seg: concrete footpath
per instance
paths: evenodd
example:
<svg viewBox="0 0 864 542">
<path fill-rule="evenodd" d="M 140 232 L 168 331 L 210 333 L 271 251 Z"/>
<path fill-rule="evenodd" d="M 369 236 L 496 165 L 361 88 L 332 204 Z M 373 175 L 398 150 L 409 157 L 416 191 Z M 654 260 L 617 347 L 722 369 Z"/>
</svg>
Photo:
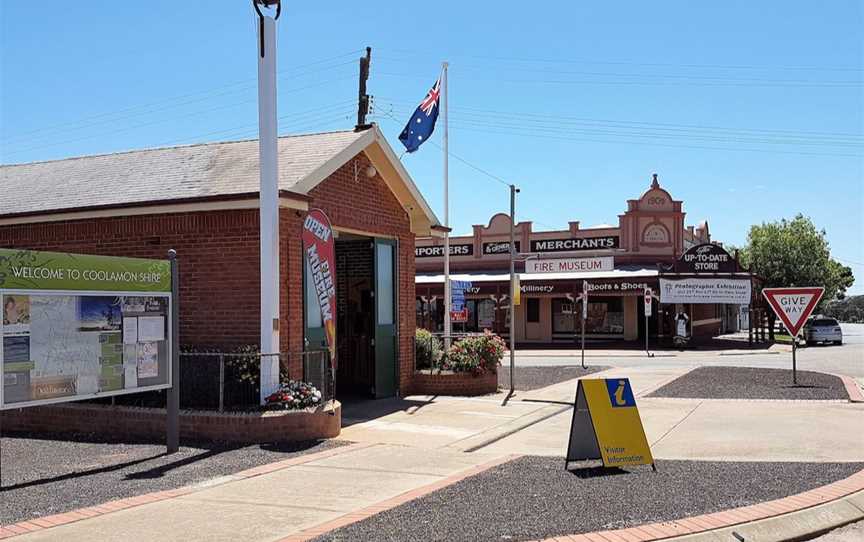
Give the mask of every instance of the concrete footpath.
<svg viewBox="0 0 864 542">
<path fill-rule="evenodd" d="M 126 507 L 112 505 L 79 511 L 78 515 L 94 517 L 53 527 L 42 520 L 23 522 L 46 527 L 13 538 L 22 542 L 61 540 L 68 542 L 115 541 L 119 542 L 180 540 L 187 541 L 250 541 L 279 540 L 288 536 L 430 485 L 446 481 L 451 477 L 473 472 L 473 468 L 501 457 L 488 454 L 467 454 L 450 450 L 435 450 L 383 444 L 368 444 L 343 447 L 262 467 L 173 493 L 150 503 L 146 496 L 124 500 Z"/>
<path fill-rule="evenodd" d="M 160 495 L 145 496 L 32 522 L 6 533 L 23 542 L 60 539 L 68 541 L 234 540 L 255 541 L 299 540 L 359 519 L 451 483 L 520 454 L 564 455 L 576 385 L 575 379 L 531 392 L 519 392 L 505 402 L 506 394 L 473 398 L 414 397 L 349 405 L 344 408 L 345 427 L 340 438 L 355 444 L 283 461 Z M 647 394 L 691 370 L 685 367 L 613 368 L 587 377 L 630 377 L 654 457 L 661 459 L 684 459 L 754 461 L 864 461 L 864 404 L 796 401 L 748 401 L 646 398 Z"/>
</svg>

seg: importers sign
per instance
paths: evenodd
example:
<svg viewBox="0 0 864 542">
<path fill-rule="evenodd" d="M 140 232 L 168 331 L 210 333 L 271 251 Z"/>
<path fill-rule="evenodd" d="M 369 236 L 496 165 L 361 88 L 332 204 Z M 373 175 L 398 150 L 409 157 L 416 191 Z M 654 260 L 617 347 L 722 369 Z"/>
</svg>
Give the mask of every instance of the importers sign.
<svg viewBox="0 0 864 542">
<path fill-rule="evenodd" d="M 572 272 L 611 271 L 614 269 L 614 258 L 610 256 L 590 258 L 572 258 L 540 259 L 528 260 L 525 264 L 525 273 L 549 273 Z"/>
<path fill-rule="evenodd" d="M 697 304 L 731 304 L 748 305 L 751 300 L 751 284 L 749 279 L 701 278 L 692 278 L 677 280 L 671 280 L 660 278 L 660 302 L 666 304 L 688 303 Z"/>
<path fill-rule="evenodd" d="M 415 257 L 418 258 L 439 257 L 443 257 L 444 253 L 444 245 L 435 245 L 433 246 L 419 246 L 415 247 Z M 467 244 L 451 244 L 449 252 L 451 256 L 469 256 L 473 255 L 473 244 L 469 243 Z"/>
<path fill-rule="evenodd" d="M 560 252 L 598 250 L 619 248 L 619 236 L 602 236 L 598 237 L 591 237 L 556 239 L 539 239 L 531 241 L 531 252 L 547 253 L 548 252 Z"/>
</svg>

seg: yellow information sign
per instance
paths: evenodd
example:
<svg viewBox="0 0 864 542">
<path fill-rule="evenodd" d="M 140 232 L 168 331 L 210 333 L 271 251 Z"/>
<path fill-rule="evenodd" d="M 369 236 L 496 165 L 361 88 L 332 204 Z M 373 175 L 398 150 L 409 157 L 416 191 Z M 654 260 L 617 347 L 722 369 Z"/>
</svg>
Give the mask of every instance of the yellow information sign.
<svg viewBox="0 0 864 542">
<path fill-rule="evenodd" d="M 611 378 L 609 379 L 581 379 L 578 383 L 566 460 L 568 464 L 572 461 L 602 460 L 604 467 L 616 467 L 649 464 L 654 468 L 654 461 L 646 438 L 630 383 L 628 378 Z"/>
</svg>

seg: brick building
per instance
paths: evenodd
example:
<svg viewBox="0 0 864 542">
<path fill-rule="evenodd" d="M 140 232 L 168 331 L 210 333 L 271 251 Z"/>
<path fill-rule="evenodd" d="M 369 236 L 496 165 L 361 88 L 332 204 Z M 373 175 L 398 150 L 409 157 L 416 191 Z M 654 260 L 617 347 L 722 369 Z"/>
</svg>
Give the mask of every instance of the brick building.
<svg viewBox="0 0 864 542">
<path fill-rule="evenodd" d="M 587 228 L 573 220 L 564 231 L 535 231 L 530 220 L 515 224 L 516 270 L 520 274 L 522 303 L 516 307 L 516 341 L 524 346 L 573 343 L 581 332 L 582 316 L 580 297 L 587 283 L 589 300 L 586 317 L 586 336 L 588 341 L 643 341 L 645 336 L 644 290 L 651 287 L 655 297 L 646 332 L 659 343 L 669 341 L 678 330 L 676 321 L 686 314 L 686 333 L 695 338 L 709 337 L 748 326 L 747 308 L 752 300 L 752 274 L 738 266 L 737 258 L 712 241 L 707 222 L 685 227 L 683 204 L 661 186 L 655 174 L 650 187 L 639 198 L 626 201 L 626 211 L 618 217 L 618 225 L 604 224 Z M 509 337 L 510 326 L 509 303 L 510 216 L 496 213 L 486 225 L 475 225 L 470 235 L 450 237 L 451 280 L 468 281 L 466 322 L 454 324 L 454 331 L 480 331 L 487 328 Z M 439 238 L 418 239 L 416 248 L 417 290 L 416 309 L 418 326 L 439 331 L 443 330 L 443 242 Z M 672 288 L 685 292 L 710 291 L 711 296 L 673 295 Z M 729 288 L 740 288 L 742 295 L 737 295 Z"/>
<path fill-rule="evenodd" d="M 0 247 L 164 259 L 169 249 L 177 250 L 180 269 L 180 344 L 228 348 L 258 343 L 259 333 L 259 279 L 258 142 L 254 140 L 153 149 L 0 167 Z M 336 234 L 339 368 L 337 389 L 378 397 L 410 392 L 414 362 L 414 237 L 434 235 L 440 228 L 437 219 L 377 127 L 367 129 L 279 138 L 281 308 L 280 339 L 282 353 L 320 348 L 324 337 L 314 296 L 304 295 L 305 274 L 300 231 L 306 210 L 319 207 L 331 218 Z M 301 374 L 300 357 L 291 356 L 291 375 Z"/>
</svg>

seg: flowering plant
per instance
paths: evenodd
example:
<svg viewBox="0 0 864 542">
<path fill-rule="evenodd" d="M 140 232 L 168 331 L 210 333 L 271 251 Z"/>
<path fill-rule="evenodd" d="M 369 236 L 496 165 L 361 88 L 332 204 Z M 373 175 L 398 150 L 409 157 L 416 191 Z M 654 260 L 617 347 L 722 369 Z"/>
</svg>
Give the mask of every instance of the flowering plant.
<svg viewBox="0 0 864 542">
<path fill-rule="evenodd" d="M 487 330 L 482 334 L 467 336 L 451 346 L 442 364 L 442 368 L 451 370 L 455 372 L 471 372 L 478 375 L 488 372 L 497 372 L 497 368 L 503 357 L 505 344 L 501 337 Z"/>
<path fill-rule="evenodd" d="M 322 399 L 321 392 L 309 383 L 295 380 L 287 380 L 282 383 L 277 391 L 265 398 L 266 403 L 265 408 L 272 410 L 298 410 L 319 405 Z"/>
</svg>

